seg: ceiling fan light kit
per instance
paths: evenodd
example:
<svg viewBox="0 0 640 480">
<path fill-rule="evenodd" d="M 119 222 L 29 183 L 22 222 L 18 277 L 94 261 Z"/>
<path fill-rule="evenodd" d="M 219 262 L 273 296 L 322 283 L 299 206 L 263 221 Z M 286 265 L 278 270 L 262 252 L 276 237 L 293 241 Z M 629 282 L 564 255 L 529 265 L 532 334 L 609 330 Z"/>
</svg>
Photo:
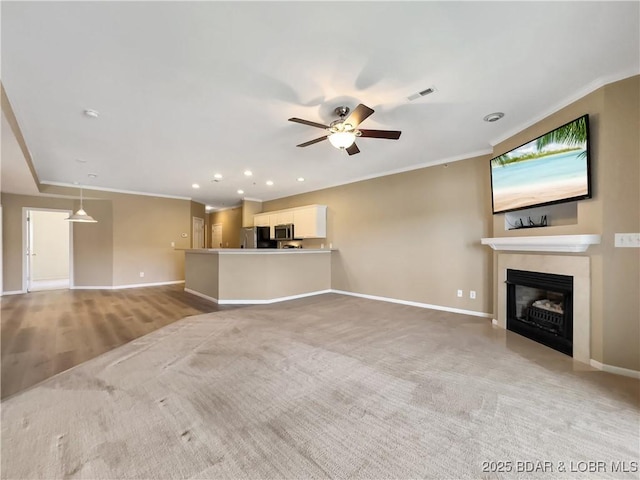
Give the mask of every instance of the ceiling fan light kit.
<svg viewBox="0 0 640 480">
<path fill-rule="evenodd" d="M 401 136 L 401 131 L 375 130 L 359 130 L 358 127 L 360 123 L 374 113 L 374 110 L 360 103 L 353 112 L 347 117 L 350 111 L 349 107 L 343 106 L 337 107 L 334 111 L 340 118 L 327 125 L 297 118 L 290 118 L 289 121 L 327 130 L 327 135 L 315 139 L 298 145 L 298 147 L 305 147 L 328 139 L 332 146 L 341 149 L 346 150 L 349 155 L 358 154 L 360 151 L 355 143 L 356 137 L 366 137 L 397 140 Z"/>
<path fill-rule="evenodd" d="M 335 147 L 340 149 L 344 149 L 351 146 L 355 141 L 356 135 L 352 132 L 336 132 L 331 134 L 328 138 L 331 144 Z"/>
</svg>

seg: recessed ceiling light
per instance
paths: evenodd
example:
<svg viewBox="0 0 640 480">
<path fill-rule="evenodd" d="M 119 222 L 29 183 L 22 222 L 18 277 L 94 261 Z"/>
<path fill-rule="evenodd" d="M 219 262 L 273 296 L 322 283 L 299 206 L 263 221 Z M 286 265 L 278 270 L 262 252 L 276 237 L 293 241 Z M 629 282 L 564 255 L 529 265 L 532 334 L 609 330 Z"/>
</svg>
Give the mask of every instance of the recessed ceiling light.
<svg viewBox="0 0 640 480">
<path fill-rule="evenodd" d="M 206 210 L 210 210 L 214 208 L 214 207 L 210 205 L 206 205 Z"/>
<path fill-rule="evenodd" d="M 98 118 L 99 116 L 99 112 L 95 110 L 91 109 L 85 109 L 84 112 L 85 116 L 92 118 Z"/>
<path fill-rule="evenodd" d="M 89 173 L 87 176 L 90 178 L 97 178 L 98 175 L 94 173 Z"/>
<path fill-rule="evenodd" d="M 494 122 L 499 120 L 504 117 L 504 113 L 502 112 L 496 112 L 489 114 L 484 117 L 484 121 L 489 122 Z"/>
<path fill-rule="evenodd" d="M 267 180 L 266 183 L 266 185 L 271 186 L 275 183 L 274 182 L 270 180 Z"/>
<path fill-rule="evenodd" d="M 236 191 L 238 192 L 236 193 L 240 194 L 244 194 L 244 191 L 240 189 Z"/>
<path fill-rule="evenodd" d="M 195 183 L 193 185 L 192 183 L 192 188 L 196 189 L 200 188 L 199 184 Z"/>
<path fill-rule="evenodd" d="M 299 182 L 303 182 L 306 180 L 302 177 L 298 177 L 297 180 Z"/>
<path fill-rule="evenodd" d="M 214 173 L 214 178 L 217 179 L 222 179 L 222 175 L 220 173 L 216 173 L 215 175 Z"/>
<path fill-rule="evenodd" d="M 248 170 L 245 170 L 244 173 L 245 176 L 252 176 L 252 171 Z"/>
</svg>

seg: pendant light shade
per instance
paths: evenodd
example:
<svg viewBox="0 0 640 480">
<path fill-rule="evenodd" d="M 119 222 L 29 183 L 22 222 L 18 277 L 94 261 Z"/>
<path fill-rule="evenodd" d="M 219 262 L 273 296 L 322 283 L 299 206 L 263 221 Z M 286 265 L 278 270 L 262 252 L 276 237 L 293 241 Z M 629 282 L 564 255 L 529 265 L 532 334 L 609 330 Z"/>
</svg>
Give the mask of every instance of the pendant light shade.
<svg viewBox="0 0 640 480">
<path fill-rule="evenodd" d="M 86 223 L 98 223 L 94 218 L 87 214 L 83 207 L 83 190 L 80 186 L 80 209 L 75 213 L 67 218 L 65 219 L 71 222 Z"/>
</svg>

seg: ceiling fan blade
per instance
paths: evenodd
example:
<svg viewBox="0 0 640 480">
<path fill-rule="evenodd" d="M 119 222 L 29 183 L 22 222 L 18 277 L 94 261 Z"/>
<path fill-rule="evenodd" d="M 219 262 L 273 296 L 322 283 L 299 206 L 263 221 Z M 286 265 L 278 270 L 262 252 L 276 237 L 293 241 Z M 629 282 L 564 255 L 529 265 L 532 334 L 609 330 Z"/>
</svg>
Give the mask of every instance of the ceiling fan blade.
<svg viewBox="0 0 640 480">
<path fill-rule="evenodd" d="M 319 128 L 327 129 L 330 127 L 329 126 L 314 122 L 301 119 L 297 118 L 294 117 L 287 120 L 294 122 L 302 124 Z"/>
<path fill-rule="evenodd" d="M 349 155 L 353 155 L 359 153 L 360 151 L 356 144 L 354 142 L 350 147 L 346 148 L 346 150 Z"/>
<path fill-rule="evenodd" d="M 361 137 L 388 139 L 396 140 L 400 138 L 401 133 L 400 131 L 380 130 L 376 130 L 358 129 L 361 133 Z"/>
<path fill-rule="evenodd" d="M 297 147 L 305 147 L 319 142 L 327 139 L 328 138 L 328 134 L 327 136 L 320 137 L 310 141 L 297 145 Z"/>
<path fill-rule="evenodd" d="M 355 129 L 358 125 L 372 114 L 374 113 L 374 110 L 362 104 L 359 104 L 354 111 L 350 113 L 350 114 L 345 121 L 345 123 L 351 124 Z"/>
</svg>

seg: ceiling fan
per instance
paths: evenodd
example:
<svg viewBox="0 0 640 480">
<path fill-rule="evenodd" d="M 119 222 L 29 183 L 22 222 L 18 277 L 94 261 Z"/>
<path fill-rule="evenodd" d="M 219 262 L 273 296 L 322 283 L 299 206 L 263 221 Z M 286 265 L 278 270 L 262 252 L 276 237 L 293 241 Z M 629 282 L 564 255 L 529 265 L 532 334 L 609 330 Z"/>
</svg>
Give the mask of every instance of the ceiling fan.
<svg viewBox="0 0 640 480">
<path fill-rule="evenodd" d="M 359 124 L 375 112 L 374 110 L 360 103 L 350 115 L 350 109 L 345 106 L 337 107 L 334 111 L 340 118 L 326 125 L 297 118 L 288 118 L 289 121 L 324 129 L 328 132 L 326 135 L 304 143 L 297 145 L 299 147 L 305 147 L 328 139 L 332 145 L 337 148 L 346 150 L 349 155 L 353 155 L 360 152 L 355 142 L 356 137 L 364 137 L 397 140 L 401 136 L 401 131 L 358 129 Z"/>
</svg>

